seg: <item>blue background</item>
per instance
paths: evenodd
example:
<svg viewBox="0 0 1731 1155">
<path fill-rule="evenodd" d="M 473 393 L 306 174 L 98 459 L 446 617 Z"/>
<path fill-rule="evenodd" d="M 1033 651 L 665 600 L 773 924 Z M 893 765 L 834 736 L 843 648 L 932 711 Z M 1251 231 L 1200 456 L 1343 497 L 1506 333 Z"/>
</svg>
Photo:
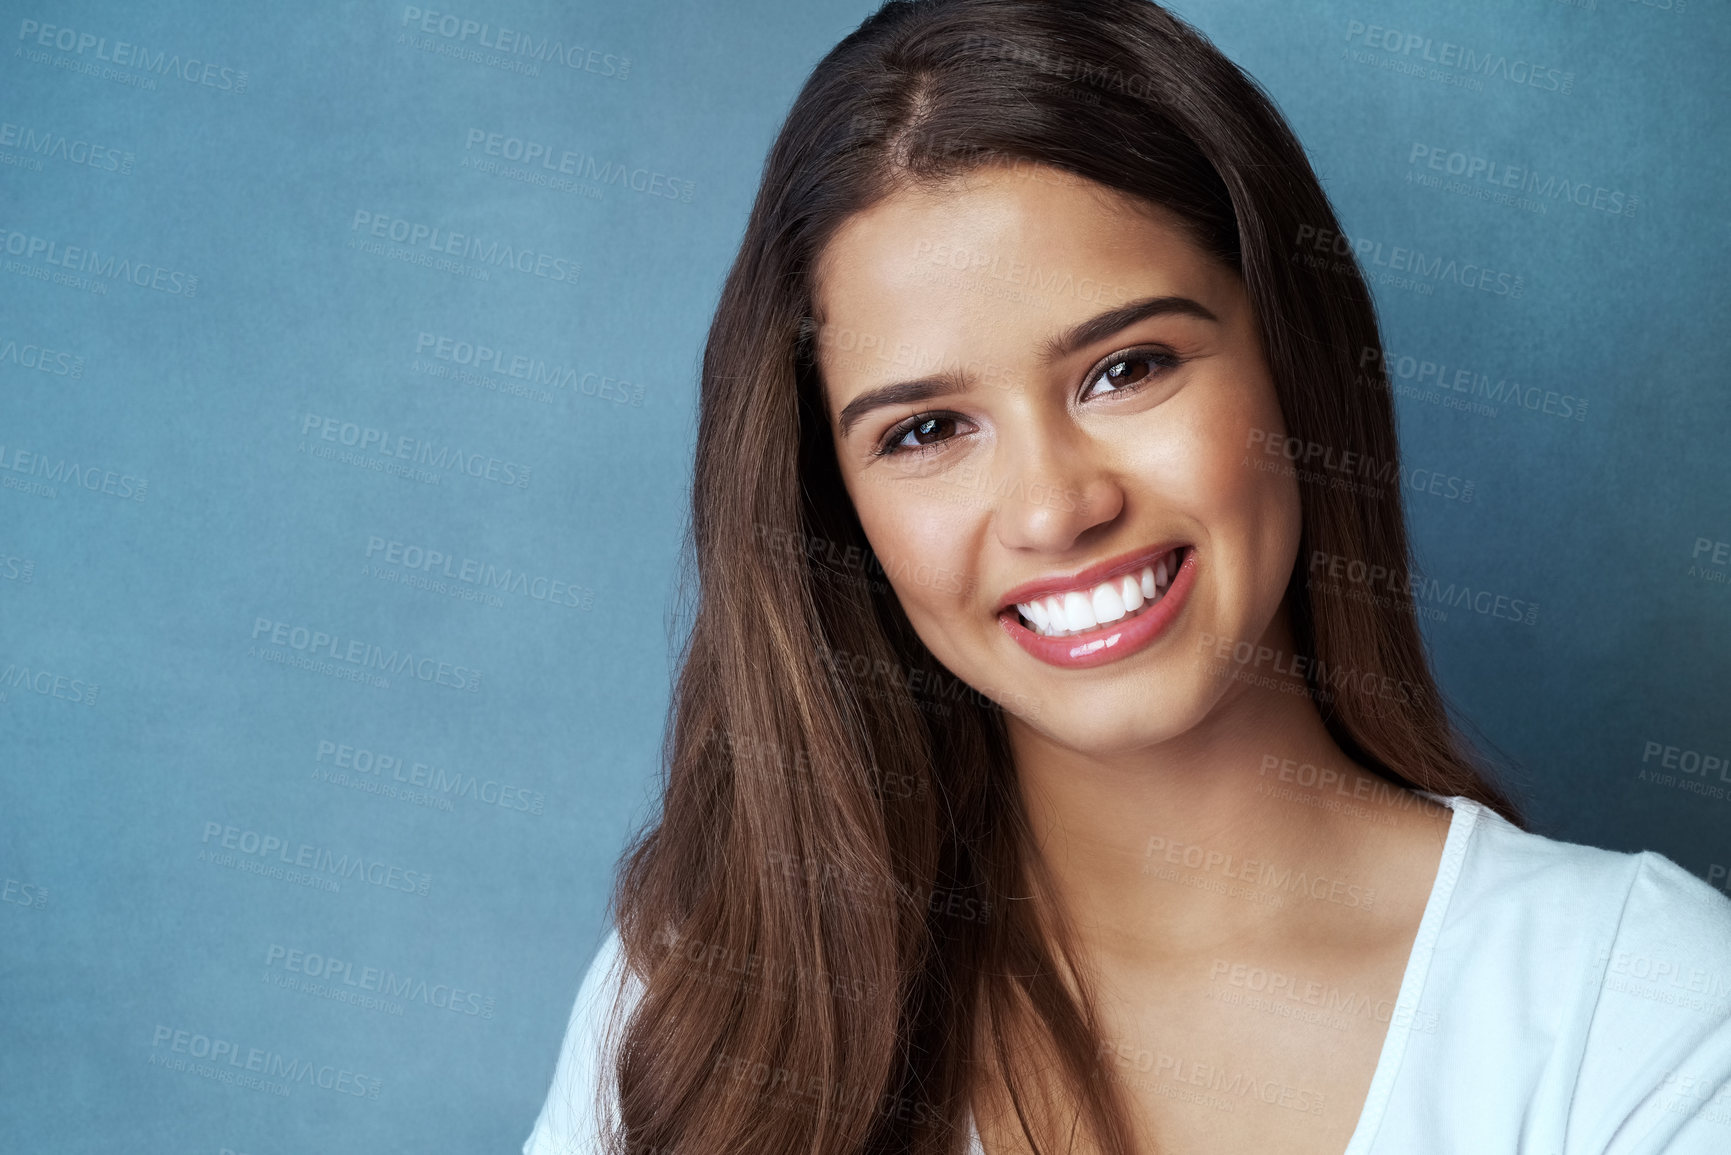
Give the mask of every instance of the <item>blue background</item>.
<svg viewBox="0 0 1731 1155">
<path fill-rule="evenodd" d="M 0 1147 L 59 1152 L 462 1152 L 516 1149 L 543 1100 L 571 1000 L 599 938 L 610 872 L 627 832 L 653 810 L 702 338 L 774 132 L 809 68 L 873 6 L 839 0 L 471 3 L 453 15 L 579 46 L 568 64 L 486 52 L 393 4 L 49 3 L 0 5 L 0 825 Z M 1445 689 L 1486 739 L 1520 767 L 1512 782 L 1543 834 L 1622 849 L 1654 848 L 1723 887 L 1731 813 L 1731 745 L 1731 393 L 1726 384 L 1728 26 L 1720 5 L 1626 0 L 1291 3 L 1200 0 L 1175 6 L 1266 85 L 1304 140 L 1352 238 L 1371 252 L 1405 248 L 1506 273 L 1505 293 L 1423 275 L 1376 286 L 1398 388 L 1404 463 L 1451 482 L 1405 493 L 1422 567 L 1444 584 L 1537 605 L 1530 622 L 1438 603 L 1424 627 Z M 391 220 L 519 253 L 527 272 L 474 257 L 446 269 L 427 243 L 393 243 Z M 277 1090 L 214 1078 L 256 1052 L 329 1075 Z M 1476 159 L 1535 175 L 1522 205 L 1448 171 Z M 530 181 L 509 140 L 579 157 L 563 183 Z M 375 468 L 400 459 L 343 444 L 345 425 L 424 458 L 408 476 Z M 370 646 L 414 659 L 383 686 L 352 680 Z M 1447 65 L 1445 43 L 1508 62 L 1481 76 Z M 315 631 L 331 636 L 321 667 L 288 665 Z M 174 1067 L 200 1046 L 228 1046 L 242 1060 Z M 1502 402 L 1447 391 L 1437 381 L 1484 383 Z M 482 368 L 457 363 L 477 346 L 504 351 Z"/>
</svg>

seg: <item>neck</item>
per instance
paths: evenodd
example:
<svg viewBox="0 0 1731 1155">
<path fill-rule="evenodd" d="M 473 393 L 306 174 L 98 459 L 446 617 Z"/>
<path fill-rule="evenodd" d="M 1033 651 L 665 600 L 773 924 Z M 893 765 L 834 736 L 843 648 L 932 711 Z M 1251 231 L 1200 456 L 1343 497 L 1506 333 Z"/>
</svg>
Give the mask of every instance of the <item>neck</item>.
<svg viewBox="0 0 1731 1155">
<path fill-rule="evenodd" d="M 1051 900 L 1067 920 L 1084 956 L 1106 966 L 1192 959 L 1229 945 L 1259 942 L 1327 916 L 1351 917 L 1378 883 L 1370 852 L 1389 808 L 1412 797 L 1349 759 L 1329 734 L 1300 676 L 1290 674 L 1277 686 L 1233 682 L 1202 723 L 1158 745 L 1106 754 L 1067 748 L 1012 718 L 1009 731 L 1017 778 L 1034 843 L 1028 848 Z"/>
</svg>

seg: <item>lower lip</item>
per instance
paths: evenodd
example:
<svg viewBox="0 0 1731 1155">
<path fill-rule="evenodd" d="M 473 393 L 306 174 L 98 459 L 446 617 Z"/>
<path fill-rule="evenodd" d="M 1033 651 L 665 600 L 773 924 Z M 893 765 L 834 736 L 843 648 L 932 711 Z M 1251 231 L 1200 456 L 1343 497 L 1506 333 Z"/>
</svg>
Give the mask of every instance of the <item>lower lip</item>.
<svg viewBox="0 0 1731 1155">
<path fill-rule="evenodd" d="M 1031 656 L 1051 665 L 1072 669 L 1093 667 L 1119 660 L 1142 649 L 1163 633 L 1181 609 L 1187 594 L 1195 582 L 1196 564 L 1194 547 L 1187 547 L 1183 562 L 1159 602 L 1141 613 L 1086 632 L 1062 637 L 1042 636 L 1022 625 L 1014 606 L 997 616 L 1006 631 Z"/>
</svg>

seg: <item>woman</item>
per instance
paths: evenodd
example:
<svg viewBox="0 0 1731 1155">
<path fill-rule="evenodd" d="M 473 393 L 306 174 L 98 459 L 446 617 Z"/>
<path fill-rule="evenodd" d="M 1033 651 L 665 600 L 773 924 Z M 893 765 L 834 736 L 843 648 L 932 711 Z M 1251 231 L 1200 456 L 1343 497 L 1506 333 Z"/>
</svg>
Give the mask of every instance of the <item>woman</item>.
<svg viewBox="0 0 1731 1155">
<path fill-rule="evenodd" d="M 624 858 L 613 900 L 618 921 L 579 992 L 549 1097 L 525 1150 L 685 1153 L 1022 1152 L 1720 1152 L 1731 1149 L 1730 901 L 1657 853 L 1620 854 L 1533 835 L 1452 726 L 1414 622 L 1393 415 L 1371 299 L 1353 259 L 1315 241 L 1341 231 L 1299 144 L 1258 88 L 1189 27 L 1143 0 L 939 0 L 885 5 L 814 69 L 774 146 L 705 350 L 694 496 L 697 610 L 670 717 L 662 814 Z"/>
</svg>

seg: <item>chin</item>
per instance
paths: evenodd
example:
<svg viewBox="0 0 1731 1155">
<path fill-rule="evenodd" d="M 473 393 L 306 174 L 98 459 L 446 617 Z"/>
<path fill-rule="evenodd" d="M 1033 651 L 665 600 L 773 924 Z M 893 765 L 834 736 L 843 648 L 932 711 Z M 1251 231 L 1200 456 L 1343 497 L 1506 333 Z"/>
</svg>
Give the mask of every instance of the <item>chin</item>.
<svg viewBox="0 0 1731 1155">
<path fill-rule="evenodd" d="M 1180 703 L 1170 697 L 1158 704 L 1151 704 L 1145 694 L 1125 695 L 1127 701 L 1118 702 L 1119 694 L 1079 689 L 1074 693 L 1040 696 L 1041 709 L 1038 717 L 1023 716 L 1020 721 L 1066 748 L 1101 756 L 1133 751 L 1165 742 L 1191 729 L 1200 718 L 1188 701 Z"/>
</svg>

